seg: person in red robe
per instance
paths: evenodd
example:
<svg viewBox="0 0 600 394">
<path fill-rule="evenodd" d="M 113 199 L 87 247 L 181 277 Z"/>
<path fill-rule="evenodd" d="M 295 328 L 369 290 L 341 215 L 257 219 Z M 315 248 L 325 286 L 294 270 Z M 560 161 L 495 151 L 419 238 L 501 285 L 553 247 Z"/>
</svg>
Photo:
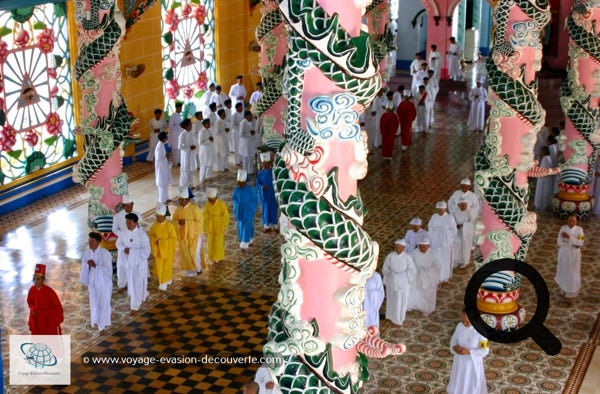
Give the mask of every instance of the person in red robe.
<svg viewBox="0 0 600 394">
<path fill-rule="evenodd" d="M 37 264 L 35 269 L 34 278 L 34 285 L 30 288 L 27 299 L 30 310 L 29 319 L 29 326 L 32 335 L 62 335 L 60 324 L 64 321 L 63 308 L 61 303 L 57 295 L 53 289 L 44 284 L 45 278 L 46 266 L 42 264 Z"/>
<path fill-rule="evenodd" d="M 392 107 L 388 107 L 386 111 L 382 116 L 380 120 L 380 130 L 382 137 L 382 155 L 384 159 L 391 160 L 393 157 L 393 153 L 395 141 L 395 136 L 399 125 L 399 121 L 397 116 Z"/>
<path fill-rule="evenodd" d="M 412 136 L 412 125 L 417 115 L 416 107 L 412 101 L 410 95 L 405 94 L 403 100 L 399 105 L 397 109 L 397 113 L 400 124 L 401 134 L 401 142 L 403 151 L 407 150 L 411 144 Z"/>
</svg>

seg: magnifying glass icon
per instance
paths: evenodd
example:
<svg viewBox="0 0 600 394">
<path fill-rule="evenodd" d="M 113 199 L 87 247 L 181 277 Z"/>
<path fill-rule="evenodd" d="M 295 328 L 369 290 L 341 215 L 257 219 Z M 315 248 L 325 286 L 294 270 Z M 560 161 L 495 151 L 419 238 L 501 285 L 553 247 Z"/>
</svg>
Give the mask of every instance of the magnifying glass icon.
<svg viewBox="0 0 600 394">
<path fill-rule="evenodd" d="M 470 280 L 465 291 L 464 302 L 466 312 L 473 327 L 481 334 L 492 341 L 502 343 L 515 343 L 530 337 L 549 355 L 557 355 L 563 346 L 556 336 L 543 324 L 547 316 L 549 308 L 549 293 L 548 288 L 541 274 L 532 266 L 524 262 L 514 259 L 507 258 L 496 260 L 486 264 L 476 271 Z M 537 307 L 533 316 L 525 326 L 512 331 L 504 331 L 495 329 L 484 322 L 477 307 L 477 296 L 479 289 L 485 280 L 491 275 L 503 271 L 513 271 L 527 277 L 534 287 L 537 298 Z"/>
</svg>

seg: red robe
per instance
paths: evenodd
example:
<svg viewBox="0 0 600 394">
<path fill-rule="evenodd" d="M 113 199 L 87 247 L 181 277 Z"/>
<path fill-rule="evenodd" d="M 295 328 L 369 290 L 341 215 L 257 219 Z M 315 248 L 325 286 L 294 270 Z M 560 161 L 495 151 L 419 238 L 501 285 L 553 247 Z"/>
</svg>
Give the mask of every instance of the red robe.
<svg viewBox="0 0 600 394">
<path fill-rule="evenodd" d="M 28 294 L 27 301 L 30 309 L 29 322 L 30 331 L 32 335 L 61 335 L 61 330 L 60 325 L 64 320 L 63 309 L 60 301 L 55 291 L 46 285 L 42 285 L 39 289 L 35 286 L 31 287 Z M 35 317 L 33 312 L 38 313 Z"/>
<path fill-rule="evenodd" d="M 387 111 L 381 116 L 380 123 L 380 127 L 382 138 L 382 157 L 393 157 L 393 152 L 395 141 L 395 135 L 398 129 L 399 123 L 398 116 L 393 112 Z"/>
<path fill-rule="evenodd" d="M 401 141 L 402 145 L 407 147 L 411 145 L 412 131 L 412 122 L 416 119 L 417 113 L 415 105 L 409 100 L 403 100 L 399 105 L 397 109 L 397 114 L 400 122 L 401 134 Z"/>
</svg>

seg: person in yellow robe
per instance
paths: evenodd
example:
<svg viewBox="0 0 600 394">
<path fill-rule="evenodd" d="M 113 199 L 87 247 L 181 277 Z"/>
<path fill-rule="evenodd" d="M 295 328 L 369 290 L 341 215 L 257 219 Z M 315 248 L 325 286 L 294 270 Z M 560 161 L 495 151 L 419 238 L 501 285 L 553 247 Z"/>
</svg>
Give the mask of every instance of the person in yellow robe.
<svg viewBox="0 0 600 394">
<path fill-rule="evenodd" d="M 179 195 L 178 205 L 173 215 L 172 220 L 176 227 L 181 258 L 182 269 L 186 272 L 186 276 L 191 277 L 196 276 L 196 274 L 202 272 L 202 267 L 205 266 L 202 248 L 201 236 L 203 231 L 203 219 L 202 210 L 196 205 L 190 201 L 188 191 L 183 189 Z"/>
<path fill-rule="evenodd" d="M 166 205 L 160 205 L 156 211 L 156 222 L 152 224 L 149 233 L 151 252 L 154 259 L 154 270 L 159 282 L 159 290 L 166 291 L 168 285 L 172 284 L 173 266 L 177 243 L 177 233 L 173 224 L 166 219 L 166 215 L 167 209 Z"/>
<path fill-rule="evenodd" d="M 208 248 L 208 259 L 210 263 L 219 262 L 224 259 L 225 251 L 225 233 L 229 223 L 229 212 L 225 203 L 221 200 L 217 198 L 217 188 L 207 188 L 206 191 L 208 201 L 204 207 L 203 211 L 204 215 L 204 228 L 207 234 Z"/>
</svg>

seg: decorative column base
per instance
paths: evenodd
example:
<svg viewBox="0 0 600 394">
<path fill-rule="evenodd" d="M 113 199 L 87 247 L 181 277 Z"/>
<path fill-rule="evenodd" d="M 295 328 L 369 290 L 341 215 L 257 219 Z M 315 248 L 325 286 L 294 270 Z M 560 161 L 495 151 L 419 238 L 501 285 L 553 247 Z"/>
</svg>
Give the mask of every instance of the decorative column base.
<svg viewBox="0 0 600 394">
<path fill-rule="evenodd" d="M 595 201 L 595 197 L 588 194 L 591 184 L 577 185 L 573 185 L 560 182 L 559 185 L 559 191 L 552 199 L 552 206 L 555 216 L 565 219 L 572 214 L 576 214 L 579 221 L 585 221 L 590 217 Z"/>
<path fill-rule="evenodd" d="M 517 301 L 520 293 L 520 289 L 508 291 L 500 291 L 480 288 L 477 297 L 477 306 L 482 318 L 486 324 L 495 329 L 505 331 L 512 331 L 519 328 L 524 320 L 526 315 L 525 309 L 520 306 Z"/>
</svg>

